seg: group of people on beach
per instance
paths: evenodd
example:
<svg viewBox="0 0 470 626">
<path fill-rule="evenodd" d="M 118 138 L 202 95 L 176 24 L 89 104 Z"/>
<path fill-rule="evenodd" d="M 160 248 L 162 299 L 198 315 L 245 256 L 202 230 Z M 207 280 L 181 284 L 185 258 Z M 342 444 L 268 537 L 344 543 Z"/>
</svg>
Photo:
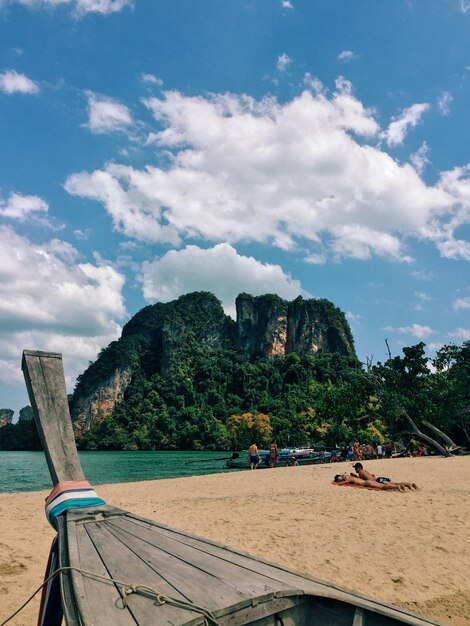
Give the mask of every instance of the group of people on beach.
<svg viewBox="0 0 470 626">
<path fill-rule="evenodd" d="M 348 473 L 337 474 L 334 478 L 334 482 L 339 483 L 347 483 L 382 490 L 395 490 L 402 491 L 419 489 L 416 483 L 402 482 L 396 482 L 387 477 L 381 476 L 377 477 L 364 468 L 361 462 L 356 462 L 353 467 L 356 473 Z M 267 461 L 271 467 L 276 467 L 279 456 L 279 451 L 276 442 L 274 441 L 270 444 L 269 454 Z M 259 454 L 257 444 L 253 443 L 249 448 L 250 469 L 257 469 L 259 462 Z"/>
<path fill-rule="evenodd" d="M 249 457 L 250 468 L 253 470 L 258 468 L 259 463 L 260 459 L 257 444 L 253 442 L 250 446 L 248 451 Z M 278 446 L 274 440 L 270 445 L 269 454 L 266 458 L 268 462 L 270 467 L 276 467 L 278 462 L 279 454 Z"/>
<path fill-rule="evenodd" d="M 412 490 L 418 490 L 419 488 L 416 483 L 403 482 L 396 482 L 387 477 L 376 477 L 363 467 L 362 463 L 358 462 L 354 464 L 355 473 L 349 473 L 337 474 L 334 478 L 334 482 L 341 483 L 347 483 L 382 490 L 393 490 L 406 491 L 407 489 Z"/>
</svg>

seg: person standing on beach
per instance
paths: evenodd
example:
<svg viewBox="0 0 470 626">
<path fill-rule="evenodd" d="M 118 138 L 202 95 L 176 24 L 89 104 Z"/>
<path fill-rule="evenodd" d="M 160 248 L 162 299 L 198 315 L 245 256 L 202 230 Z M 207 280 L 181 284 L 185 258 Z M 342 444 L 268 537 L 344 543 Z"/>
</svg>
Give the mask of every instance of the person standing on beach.
<svg viewBox="0 0 470 626">
<path fill-rule="evenodd" d="M 251 470 L 256 469 L 257 469 L 259 461 L 258 449 L 256 443 L 252 443 L 254 444 L 251 444 L 248 451 L 249 453 L 249 458 L 250 466 Z"/>
<path fill-rule="evenodd" d="M 356 439 L 353 444 L 353 448 L 354 460 L 358 461 L 362 460 L 362 454 L 361 449 L 360 442 Z"/>
<path fill-rule="evenodd" d="M 279 453 L 277 445 L 275 441 L 273 441 L 270 446 L 270 453 L 269 451 L 271 467 L 276 467 L 278 462 Z"/>
</svg>

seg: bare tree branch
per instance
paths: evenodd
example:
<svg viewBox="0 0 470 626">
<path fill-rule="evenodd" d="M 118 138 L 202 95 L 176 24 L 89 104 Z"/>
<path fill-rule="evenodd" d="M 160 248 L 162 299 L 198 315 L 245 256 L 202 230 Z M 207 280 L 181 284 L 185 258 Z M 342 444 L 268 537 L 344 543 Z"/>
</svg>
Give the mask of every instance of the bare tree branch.
<svg viewBox="0 0 470 626">
<path fill-rule="evenodd" d="M 410 425 L 412 429 L 412 433 L 415 437 L 424 441 L 439 451 L 445 456 L 453 456 L 451 452 L 432 438 L 425 434 L 421 432 L 419 428 L 408 414 L 406 410 L 402 408 L 401 414 L 406 418 Z"/>
<path fill-rule="evenodd" d="M 435 426 L 429 422 L 423 419 L 422 424 L 424 425 L 439 436 L 448 444 L 446 447 L 448 450 L 453 452 L 461 447 L 456 445 L 451 438 L 442 431 Z"/>
</svg>

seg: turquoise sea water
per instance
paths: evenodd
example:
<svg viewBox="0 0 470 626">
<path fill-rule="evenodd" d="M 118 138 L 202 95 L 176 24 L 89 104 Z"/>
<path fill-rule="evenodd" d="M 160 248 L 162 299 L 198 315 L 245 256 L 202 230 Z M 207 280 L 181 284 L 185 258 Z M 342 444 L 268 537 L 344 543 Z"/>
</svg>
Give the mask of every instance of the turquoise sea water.
<svg viewBox="0 0 470 626">
<path fill-rule="evenodd" d="M 79 452 L 80 461 L 86 478 L 93 485 L 108 483 L 129 482 L 207 474 L 229 471 L 237 471 L 225 468 L 225 461 L 231 454 L 227 452 L 170 452 L 153 451 L 149 452 Z M 12 452 L 0 451 L 0 492 L 15 492 L 51 489 L 52 485 L 45 457 L 43 452 Z"/>
</svg>

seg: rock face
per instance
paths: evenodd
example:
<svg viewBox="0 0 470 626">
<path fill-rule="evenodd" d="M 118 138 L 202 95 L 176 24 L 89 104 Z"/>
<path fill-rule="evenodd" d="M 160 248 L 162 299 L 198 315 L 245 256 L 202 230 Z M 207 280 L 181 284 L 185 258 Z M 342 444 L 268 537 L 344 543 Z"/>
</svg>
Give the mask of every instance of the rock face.
<svg viewBox="0 0 470 626">
<path fill-rule="evenodd" d="M 1 409 L 0 410 L 0 427 L 7 425 L 12 423 L 12 419 L 14 414 L 14 411 L 10 409 L 3 408 Z"/>
<path fill-rule="evenodd" d="M 183 296 L 177 300 L 166 304 L 160 303 L 146 307 L 140 311 L 125 325 L 121 338 L 107 347 L 80 378 L 71 402 L 71 412 L 77 437 L 81 436 L 113 411 L 114 406 L 123 400 L 127 386 L 135 375 L 142 373 L 147 377 L 157 374 L 166 376 L 196 349 L 225 349 L 237 351 L 249 361 L 259 357 L 273 358 L 294 352 L 302 356 L 325 352 L 337 352 L 343 355 L 355 356 L 353 340 L 349 326 L 343 313 L 327 300 L 305 300 L 300 297 L 290 303 L 275 295 L 253 296 L 241 293 L 236 300 L 237 322 L 226 316 L 220 302 L 210 293 L 198 292 Z"/>
<path fill-rule="evenodd" d="M 123 400 L 125 390 L 132 378 L 133 372 L 130 367 L 121 369 L 116 369 L 114 373 L 111 377 L 99 384 L 91 394 L 87 396 L 78 395 L 74 402 L 72 415 L 75 415 L 74 426 L 74 430 L 78 438 L 79 438 L 105 417 L 111 414 L 115 404 Z"/>
<path fill-rule="evenodd" d="M 236 300 L 237 320 L 237 329 L 236 348 L 249 359 L 261 356 L 271 357 L 284 355 L 293 352 L 303 356 L 320 352 L 337 352 L 343 355 L 354 355 L 354 346 L 348 323 L 340 310 L 326 300 L 304 300 L 300 297 L 292 302 L 286 302 L 277 296 L 269 295 L 254 297 L 247 294 L 240 294 Z"/>
<path fill-rule="evenodd" d="M 277 296 L 267 295 L 256 297 L 246 294 L 240 294 L 236 301 L 237 323 L 236 347 L 246 358 L 251 359 L 257 356 L 281 356 L 286 354 L 288 323 L 288 303 Z"/>
</svg>

